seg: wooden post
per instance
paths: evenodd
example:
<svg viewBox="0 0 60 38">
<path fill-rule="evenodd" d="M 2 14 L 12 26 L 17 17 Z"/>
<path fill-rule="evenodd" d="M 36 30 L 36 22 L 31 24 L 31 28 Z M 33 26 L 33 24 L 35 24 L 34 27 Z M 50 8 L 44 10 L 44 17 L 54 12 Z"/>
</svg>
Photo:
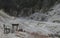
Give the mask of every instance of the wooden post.
<svg viewBox="0 0 60 38">
<path fill-rule="evenodd" d="M 4 35 L 5 33 L 5 25 L 3 25 L 4 31 Z"/>
</svg>

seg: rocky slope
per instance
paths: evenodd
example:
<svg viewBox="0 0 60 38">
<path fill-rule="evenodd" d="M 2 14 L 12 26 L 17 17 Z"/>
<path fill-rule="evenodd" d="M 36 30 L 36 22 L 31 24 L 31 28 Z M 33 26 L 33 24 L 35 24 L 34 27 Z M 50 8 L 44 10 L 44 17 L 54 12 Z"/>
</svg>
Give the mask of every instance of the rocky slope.
<svg viewBox="0 0 60 38">
<path fill-rule="evenodd" d="M 0 10 L 0 29 L 1 31 L 0 31 L 0 36 L 2 36 L 2 37 L 0 37 L 0 38 L 45 38 L 46 37 L 46 38 L 50 38 L 48 37 L 49 36 L 49 34 L 53 34 L 54 35 L 54 34 L 57 34 L 60 35 L 60 22 L 59 21 L 60 21 L 60 4 L 58 3 L 59 2 L 59 0 L 43 0 L 44 1 L 40 0 L 40 1 L 42 1 L 43 3 L 42 3 L 42 8 L 39 10 L 37 9 L 36 11 L 34 7 L 34 10 L 35 12 L 33 13 L 31 12 L 32 10 L 30 10 L 30 8 L 27 9 L 27 8 L 20 9 L 23 11 L 20 13 L 20 15 L 19 15 L 20 17 L 15 17 L 16 15 L 14 15 L 14 13 L 16 14 L 18 14 L 16 13 L 17 11 L 13 9 L 13 10 L 12 10 L 12 8 L 8 10 L 8 8 L 7 9 L 5 8 L 6 10 L 5 11 L 8 13 L 8 14 L 5 13 L 4 10 Z M 11 29 L 13 27 L 11 26 L 12 24 L 17 24 L 17 23 L 19 24 L 19 29 L 23 29 L 22 33 L 21 31 L 19 32 L 19 31 L 16 32 L 12 34 L 12 33 L 10 33 L 5 35 L 5 34 L 3 34 L 3 24 L 4 24 Z M 48 5 L 48 6 L 54 2 L 55 4 L 54 4 L 54 6 L 50 7 L 50 9 L 49 8 L 48 9 L 46 5 Z M 13 13 L 12 12 L 9 13 L 9 12 L 6 11 L 6 10 L 8 10 L 8 11 L 13 11 L 14 12 L 12 16 L 8 16 Z M 24 11 L 26 11 L 26 9 L 28 10 L 29 9 L 30 10 L 30 13 L 27 12 L 26 14 Z M 37 6 L 39 2 L 37 2 Z M 46 8 L 49 10 L 46 10 Z M 43 37 L 40 36 L 43 35 Z M 50 2 L 49 4 L 48 1 Z M 45 5 L 46 7 L 44 8 Z M 53 2 L 51 3 L 51 1 Z M 20 11 L 18 10 L 18 12 Z M 13 18 L 12 16 L 14 16 Z M 56 4 L 55 1 L 56 1 Z M 13 36 L 13 37 L 10 37 Z M 25 6 L 25 5 L 23 4 Z M 30 14 L 32 14 L 30 15 Z M 27 17 L 27 16 L 29 16 Z M 24 17 L 22 18 L 22 17 Z M 57 22 L 55 23 L 55 22 Z M 1 1 L 1 0 L 0 0 Z M 4 0 L 3 1 L 4 1 Z M 14 1 L 14 0 L 13 0 Z M 16 1 L 16 0 L 15 1 Z M 38 0 L 39 1 L 39 0 Z M 57 1 L 58 1 L 58 2 Z M 25 2 L 24 2 L 25 3 Z M 30 2 L 29 2 L 30 3 Z M 45 4 L 44 4 L 45 3 Z M 32 8 L 31 8 L 32 9 Z M 23 10 L 24 9 L 24 10 Z M 18 13 L 19 14 L 19 13 Z M 9 15 L 8 14 L 9 14 Z M 29 15 L 28 14 L 29 14 Z M 27 16 L 26 16 L 27 15 Z M 24 16 L 25 16 L 25 17 Z M 21 18 L 20 17 L 21 17 Z"/>
</svg>

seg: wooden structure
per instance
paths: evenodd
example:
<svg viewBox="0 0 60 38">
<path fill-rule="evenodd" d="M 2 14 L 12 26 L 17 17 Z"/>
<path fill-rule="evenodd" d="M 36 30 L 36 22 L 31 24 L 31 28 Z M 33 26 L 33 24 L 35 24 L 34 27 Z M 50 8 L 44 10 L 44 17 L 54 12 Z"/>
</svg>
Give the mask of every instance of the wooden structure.
<svg viewBox="0 0 60 38">
<path fill-rule="evenodd" d="M 4 30 L 4 34 L 6 34 L 10 33 L 10 28 L 9 28 L 4 25 L 3 24 Z"/>
<path fill-rule="evenodd" d="M 19 24 L 12 24 L 12 33 L 13 33 L 18 30 L 18 28 Z M 16 27 L 16 28 L 15 29 L 15 27 Z"/>
</svg>

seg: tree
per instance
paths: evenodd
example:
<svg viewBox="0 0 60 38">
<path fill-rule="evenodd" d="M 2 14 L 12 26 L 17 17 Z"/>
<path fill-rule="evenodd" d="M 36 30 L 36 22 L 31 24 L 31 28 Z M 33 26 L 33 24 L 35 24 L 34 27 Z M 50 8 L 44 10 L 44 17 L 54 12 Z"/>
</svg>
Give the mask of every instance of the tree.
<svg viewBox="0 0 60 38">
<path fill-rule="evenodd" d="M 14 15 L 13 11 L 17 11 L 17 15 L 15 16 L 17 16 L 21 13 L 22 9 L 27 8 L 31 9 L 31 7 L 33 11 L 37 9 L 39 10 L 43 9 L 44 13 L 46 11 L 52 6 L 54 5 L 56 1 L 60 1 L 58 0 L 0 0 L 0 9 L 4 9 L 4 11 L 10 15 L 14 16 Z M 12 11 L 12 12 L 9 11 L 13 10 Z M 33 13 L 33 12 L 32 11 L 32 13 Z M 12 13 L 13 13 L 13 14 L 12 15 Z M 47 10 L 46 10 L 46 9 L 47 9 Z"/>
</svg>

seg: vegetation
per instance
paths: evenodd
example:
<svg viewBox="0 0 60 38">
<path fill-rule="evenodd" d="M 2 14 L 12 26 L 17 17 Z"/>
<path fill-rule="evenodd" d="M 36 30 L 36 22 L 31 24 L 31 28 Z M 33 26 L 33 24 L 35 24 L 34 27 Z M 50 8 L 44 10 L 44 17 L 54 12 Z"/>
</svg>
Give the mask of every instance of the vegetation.
<svg viewBox="0 0 60 38">
<path fill-rule="evenodd" d="M 22 13 L 21 11 L 23 10 L 24 12 L 24 8 L 26 10 L 31 10 L 32 12 L 33 14 L 35 9 L 36 11 L 37 9 L 40 10 L 42 9 L 45 10 L 49 8 L 53 5 L 54 5 L 55 2 L 60 0 L 0 0 L 0 9 L 4 9 L 4 11 L 8 14 L 13 16 L 17 16 Z M 26 12 L 27 15 L 29 12 Z M 21 14 L 24 15 L 26 13 Z M 30 11 L 30 13 L 31 13 L 31 12 Z"/>
</svg>

